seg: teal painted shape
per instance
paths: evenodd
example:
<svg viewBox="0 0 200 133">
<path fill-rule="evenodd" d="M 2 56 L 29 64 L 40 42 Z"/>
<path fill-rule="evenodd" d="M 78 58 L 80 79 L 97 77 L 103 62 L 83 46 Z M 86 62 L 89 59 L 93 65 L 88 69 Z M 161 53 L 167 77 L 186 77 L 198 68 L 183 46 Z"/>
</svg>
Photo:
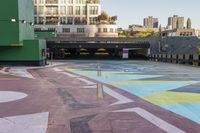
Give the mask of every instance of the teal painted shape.
<svg viewBox="0 0 200 133">
<path fill-rule="evenodd" d="M 132 74 L 128 75 L 127 74 L 125 75 L 118 76 L 110 75 L 108 74 L 118 74 L 120 73 L 118 72 L 108 72 L 104 71 L 103 70 L 102 75 L 101 77 L 95 76 L 94 75 L 98 74 L 97 73 L 97 71 L 85 71 L 77 70 L 79 71 L 74 71 L 74 73 L 85 76 L 89 76 L 91 73 L 93 76 L 91 76 L 91 78 L 104 83 L 109 83 L 122 81 L 135 80 L 144 79 L 151 78 L 162 77 L 162 75 L 130 75 Z M 103 76 L 104 74 L 107 75 L 109 76 Z M 122 72 L 119 74 L 123 74 L 123 72 Z"/>
<path fill-rule="evenodd" d="M 192 104 L 176 104 L 168 105 L 170 104 L 162 105 L 161 106 L 161 107 L 166 109 L 170 111 L 180 115 L 189 119 L 199 124 L 200 124 L 200 103 L 196 103 Z"/>
<path fill-rule="evenodd" d="M 96 77 L 98 76 L 92 77 L 92 78 L 98 81 L 105 83 L 119 82 L 124 81 L 134 80 L 145 79 L 150 78 L 161 77 L 158 75 L 138 75 L 136 76 L 130 75 L 126 76 L 108 76 Z"/>
<path fill-rule="evenodd" d="M 187 86 L 198 82 L 194 81 L 187 81 L 183 82 L 183 81 L 181 82 L 162 83 L 156 84 L 148 84 L 132 85 L 134 84 L 129 85 L 125 85 L 115 86 L 117 87 L 128 92 L 141 97 L 150 95 L 158 93 L 167 91 L 182 87 Z"/>
</svg>

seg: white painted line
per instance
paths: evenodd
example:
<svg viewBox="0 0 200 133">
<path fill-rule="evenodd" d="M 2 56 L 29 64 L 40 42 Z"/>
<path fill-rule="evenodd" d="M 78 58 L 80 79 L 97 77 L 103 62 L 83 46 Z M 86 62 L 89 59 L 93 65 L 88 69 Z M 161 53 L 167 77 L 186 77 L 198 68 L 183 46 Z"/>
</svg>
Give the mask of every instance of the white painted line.
<svg viewBox="0 0 200 133">
<path fill-rule="evenodd" d="M 13 116 L 12 117 L 0 118 L 0 133 L 45 133 L 47 132 L 48 122 L 49 113 L 48 112 L 44 112 L 44 113 L 31 114 L 27 115 Z"/>
<path fill-rule="evenodd" d="M 28 96 L 27 94 L 18 92 L 10 91 L 0 91 L 0 103 L 2 103 L 14 101 L 21 99 L 22 99 Z"/>
<path fill-rule="evenodd" d="M 62 72 L 62 70 L 58 68 L 53 68 L 54 71 L 58 72 Z"/>
<path fill-rule="evenodd" d="M 48 65 L 36 67 L 25 67 L 28 69 L 38 69 L 49 68 L 57 66 L 67 64 L 65 63 L 53 63 L 51 66 L 51 62 L 47 62 L 50 64 Z"/>
<path fill-rule="evenodd" d="M 66 72 L 63 72 L 61 73 L 72 78 L 78 78 L 79 76 Z"/>
<path fill-rule="evenodd" d="M 33 79 L 35 79 L 32 75 L 32 74 L 28 72 L 25 68 L 12 68 L 8 71 L 10 72 L 5 72 L 6 67 L 5 69 L 4 67 L 4 69 L 0 71 L 0 73 L 10 75 L 21 77 Z"/>
<path fill-rule="evenodd" d="M 118 101 L 110 105 L 116 105 L 123 104 L 127 103 L 134 102 L 134 101 L 118 93 L 114 91 L 108 87 L 107 86 L 103 86 L 103 88 L 104 92 L 113 97 L 117 99 Z"/>
<path fill-rule="evenodd" d="M 0 69 L 0 73 L 5 74 L 6 74 L 9 73 L 4 71 L 8 68 L 6 67 L 4 67 L 1 71 Z"/>
<path fill-rule="evenodd" d="M 93 89 L 97 89 L 97 84 L 95 85 L 87 86 L 83 86 L 83 88 Z"/>
<path fill-rule="evenodd" d="M 88 85 L 95 85 L 97 83 L 87 80 L 88 79 L 78 78 L 77 79 L 87 84 Z"/>
<path fill-rule="evenodd" d="M 79 76 L 66 72 L 62 72 L 64 71 L 58 68 L 53 68 L 54 71 L 59 72 L 63 74 L 72 78 L 78 78 Z"/>
<path fill-rule="evenodd" d="M 158 117 L 143 109 L 138 107 L 135 108 L 131 108 L 122 110 L 112 111 L 115 112 L 134 112 L 141 116 L 143 118 L 150 122 L 161 129 L 168 133 L 187 133 L 185 132 L 184 131 L 165 121 Z"/>
<path fill-rule="evenodd" d="M 31 75 L 33 74 L 31 74 L 25 69 L 11 69 L 9 73 L 11 75 L 22 77 L 33 79 L 36 79 Z"/>
<path fill-rule="evenodd" d="M 7 67 L 5 67 L 0 71 L 4 72 L 5 72 L 5 71 Z"/>
</svg>

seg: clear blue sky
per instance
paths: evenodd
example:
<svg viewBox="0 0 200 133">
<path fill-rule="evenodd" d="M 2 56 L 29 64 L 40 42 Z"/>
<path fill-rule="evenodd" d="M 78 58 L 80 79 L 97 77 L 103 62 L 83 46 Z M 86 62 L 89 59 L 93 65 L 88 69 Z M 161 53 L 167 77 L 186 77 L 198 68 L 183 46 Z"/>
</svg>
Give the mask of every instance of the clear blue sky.
<svg viewBox="0 0 200 133">
<path fill-rule="evenodd" d="M 198 28 L 200 28 L 200 0 L 101 0 L 102 4 L 102 10 L 107 12 L 110 15 L 117 15 L 118 17 L 118 23 L 119 27 L 127 28 L 129 24 L 143 24 L 143 18 L 147 17 L 148 16 L 153 16 L 159 18 L 159 21 L 162 26 L 166 26 L 168 17 L 173 15 L 177 15 L 184 16 L 185 18 L 185 23 L 188 17 L 190 17 L 191 18 L 193 27 Z"/>
</svg>

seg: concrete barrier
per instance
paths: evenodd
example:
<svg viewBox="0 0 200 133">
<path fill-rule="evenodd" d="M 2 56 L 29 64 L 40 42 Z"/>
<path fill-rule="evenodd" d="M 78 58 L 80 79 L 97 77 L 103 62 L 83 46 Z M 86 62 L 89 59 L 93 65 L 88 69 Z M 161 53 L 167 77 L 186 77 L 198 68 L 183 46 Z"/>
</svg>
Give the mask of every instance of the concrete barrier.
<svg viewBox="0 0 200 133">
<path fill-rule="evenodd" d="M 193 54 L 195 55 L 189 54 L 153 54 L 149 56 L 149 59 L 153 61 L 164 62 L 179 64 L 184 64 L 196 66 L 200 66 L 200 55 L 198 54 Z"/>
</svg>

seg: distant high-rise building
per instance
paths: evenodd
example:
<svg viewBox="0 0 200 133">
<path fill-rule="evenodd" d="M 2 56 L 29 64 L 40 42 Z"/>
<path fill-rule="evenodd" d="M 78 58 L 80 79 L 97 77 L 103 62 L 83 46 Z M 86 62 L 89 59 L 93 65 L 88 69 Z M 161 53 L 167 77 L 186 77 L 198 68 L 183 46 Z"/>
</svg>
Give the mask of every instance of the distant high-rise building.
<svg viewBox="0 0 200 133">
<path fill-rule="evenodd" d="M 169 17 L 168 20 L 168 27 L 167 25 L 168 29 L 170 26 L 170 29 L 183 29 L 184 27 L 184 17 L 180 17 L 177 15 L 172 16 L 174 17 Z"/>
<path fill-rule="evenodd" d="M 191 19 L 189 17 L 187 20 L 187 29 L 191 29 L 192 27 Z"/>
<path fill-rule="evenodd" d="M 184 17 L 178 17 L 177 24 L 177 29 L 183 29 L 184 27 Z"/>
<path fill-rule="evenodd" d="M 144 27 L 149 28 L 158 28 L 158 18 L 153 18 L 153 16 L 149 16 L 148 18 L 144 18 Z"/>
</svg>

